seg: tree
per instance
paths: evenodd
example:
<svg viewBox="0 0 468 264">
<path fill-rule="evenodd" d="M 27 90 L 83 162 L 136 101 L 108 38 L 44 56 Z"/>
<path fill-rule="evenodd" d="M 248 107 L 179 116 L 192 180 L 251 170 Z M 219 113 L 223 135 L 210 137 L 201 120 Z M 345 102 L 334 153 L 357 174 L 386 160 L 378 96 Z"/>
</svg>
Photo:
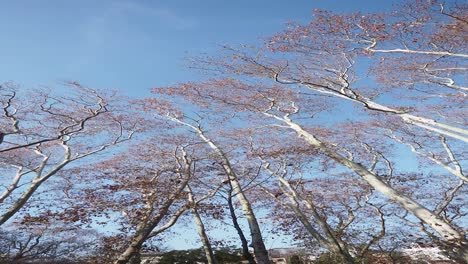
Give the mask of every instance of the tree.
<svg viewBox="0 0 468 264">
<path fill-rule="evenodd" d="M 230 217 L 232 221 L 233 225 L 234 229 L 235 228 L 241 242 L 242 250 L 242 256 L 247 260 L 249 264 L 254 264 L 256 263 L 254 258 L 250 252 L 249 249 L 248 243 L 244 233 L 239 223 L 234 204 L 233 203 L 233 188 L 232 184 L 228 180 L 229 186 L 226 196 L 226 201 L 228 205 Z"/>
<path fill-rule="evenodd" d="M 188 184 L 186 188 L 187 190 L 188 196 L 187 198 L 190 205 L 195 224 L 196 224 L 198 231 L 199 236 L 202 242 L 205 255 L 207 259 L 208 264 L 216 264 L 218 263 L 216 259 L 210 242 L 206 231 L 205 226 L 199 212 L 198 202 L 199 203 L 200 202 L 195 201 L 194 194 L 191 187 L 190 188 L 190 184 Z M 214 192 L 212 196 L 217 192 Z"/>
<path fill-rule="evenodd" d="M 125 113 L 118 109 L 118 105 L 112 105 L 112 96 L 106 96 L 95 90 L 84 87 L 77 83 L 67 83 L 68 95 L 52 94 L 44 90 L 30 91 L 20 91 L 11 84 L 4 84 L 0 86 L 2 110 L 2 114 L 0 118 L 2 141 L 0 147 L 0 168 L 4 174 L 9 175 L 1 180 L 5 188 L 0 197 L 0 226 L 5 223 L 26 206 L 31 197 L 47 181 L 72 163 L 76 164 L 88 157 L 103 152 L 110 147 L 129 140 L 137 129 L 134 123 L 125 121 Z"/>
<path fill-rule="evenodd" d="M 250 202 L 243 189 L 236 171 L 231 159 L 221 146 L 208 136 L 201 124 L 202 117 L 198 114 L 198 119 L 193 118 L 185 114 L 180 110 L 172 105 L 170 101 L 164 101 L 160 99 L 163 94 L 158 94 L 158 99 L 159 100 L 153 98 L 146 100 L 146 109 L 154 111 L 154 114 L 158 117 L 167 119 L 177 124 L 187 128 L 206 144 L 211 151 L 215 156 L 215 163 L 219 163 L 221 165 L 222 173 L 227 176 L 230 184 L 232 185 L 235 195 L 242 207 L 243 213 L 247 220 L 252 238 L 252 246 L 254 249 L 254 254 L 258 262 L 263 263 L 270 263 L 268 255 L 262 236 L 260 227 Z M 155 89 L 155 94 L 158 93 Z M 165 114 L 162 117 L 161 113 Z"/>
<path fill-rule="evenodd" d="M 133 103 L 147 113 L 136 113 L 134 108 L 126 110 L 109 95 L 72 83 L 69 95 L 49 94 L 43 90 L 23 92 L 9 85 L 0 86 L 2 109 L 0 139 L 0 171 L 11 178 L 0 180 L 4 190 L 0 197 L 0 226 L 13 218 L 22 220 L 15 226 L 26 226 L 29 230 L 15 237 L 3 235 L 2 250 L 17 259 L 44 256 L 44 248 L 55 254 L 60 251 L 55 240 L 37 241 L 45 236 L 35 224 L 62 221 L 73 227 L 112 226 L 115 230 L 102 238 L 101 253 L 90 262 L 140 263 L 140 252 L 159 244 L 165 233 L 178 222 L 192 218 L 198 228 L 204 250 L 167 254 L 165 261 L 222 263 L 232 252 L 221 254 L 211 244 L 206 226 L 229 216 L 239 237 L 243 256 L 251 263 L 270 263 L 257 210 L 260 206 L 274 222 L 276 232 L 287 232 L 303 243 L 311 242 L 328 251 L 320 261 L 354 263 L 378 258 L 376 250 L 392 259 L 399 250 L 414 243 L 439 246 L 460 263 L 468 263 L 467 241 L 465 236 L 466 218 L 463 196 L 467 192 L 464 166 L 468 133 L 466 129 L 466 88 L 463 82 L 466 71 L 466 56 L 467 5 L 463 3 L 418 0 L 402 4 L 397 11 L 379 14 L 338 14 L 316 10 L 310 24 L 290 24 L 290 28 L 271 37 L 262 47 L 226 47 L 220 56 L 197 58 L 193 66 L 209 73 L 212 79 L 153 89 L 154 97 Z M 147 133 L 141 135 L 141 141 L 115 155 L 108 155 L 105 149 L 131 139 L 141 117 L 150 115 L 156 118 L 144 120 Z M 255 260 L 249 252 L 249 242 L 242 230 L 236 210 L 242 211 L 249 228 Z M 127 110 L 137 120 L 128 121 Z M 99 153 L 99 158 L 91 163 L 90 157 Z M 222 206 L 229 208 L 229 214 L 222 211 Z M 68 249 L 78 248 L 72 242 Z"/>
<path fill-rule="evenodd" d="M 276 219 L 282 230 L 294 236 L 295 240 L 304 240 L 306 245 L 311 243 L 334 254 L 341 256 L 343 263 L 356 263 L 369 249 L 386 236 L 386 223 L 388 213 L 382 211 L 386 203 L 375 205 L 371 202 L 381 200 L 364 181 L 354 178 L 346 171 L 341 171 L 331 166 L 329 162 L 318 155 L 317 151 L 292 140 L 286 143 L 281 143 L 286 140 L 280 136 L 279 138 L 271 138 L 262 142 L 256 138 L 252 139 L 259 144 L 250 155 L 262 160 L 265 172 L 273 177 L 277 182 L 264 181 L 261 186 L 263 192 L 277 202 L 277 207 L 268 209 L 273 212 L 271 218 Z M 358 225 L 363 221 L 369 226 L 368 230 L 358 229 L 359 235 L 354 232 L 354 226 Z M 383 154 L 370 153 L 376 162 Z M 387 166 L 388 174 L 391 175 L 391 166 Z M 358 154 L 369 154 L 364 151 Z M 350 153 L 355 150 L 345 150 Z M 355 144 L 359 144 L 358 137 Z M 375 226 L 375 231 L 370 226 Z"/>
<path fill-rule="evenodd" d="M 106 175 L 103 179 L 106 183 L 104 192 L 98 191 L 88 197 L 92 200 L 100 199 L 103 209 L 121 213 L 122 217 L 121 222 L 124 235 L 128 241 L 122 245 L 121 251 L 114 263 L 139 263 L 139 255 L 145 243 L 152 239 L 156 239 L 160 234 L 173 226 L 185 212 L 198 208 L 198 204 L 214 196 L 220 186 L 205 186 L 204 190 L 197 192 L 196 197 L 192 190 L 197 183 L 211 173 L 206 168 L 211 162 L 204 153 L 198 151 L 192 147 L 193 143 L 189 137 L 173 135 L 170 141 L 165 137 L 154 137 L 146 140 L 135 146 L 125 155 L 118 156 L 100 165 L 104 168 L 100 171 Z M 168 132 L 161 129 L 159 135 Z"/>
<path fill-rule="evenodd" d="M 468 130 L 456 126 L 463 121 L 463 113 L 458 110 L 467 88 L 454 82 L 465 73 L 464 61 L 467 57 L 462 33 L 466 28 L 466 5 L 454 3 L 446 4 L 436 1 L 415 1 L 409 2 L 396 11 L 382 14 L 335 14 L 326 11 L 314 10 L 314 19 L 306 25 L 291 24 L 290 28 L 271 37 L 266 44 L 271 53 L 263 47 L 250 51 L 246 49 L 241 50 L 226 46 L 226 59 L 212 58 L 203 58 L 197 61 L 194 67 L 234 75 L 270 78 L 276 83 L 293 88 L 302 86 L 316 93 L 353 102 L 374 113 L 389 115 L 409 125 L 418 127 L 432 133 L 444 135 L 467 143 Z M 445 101 L 444 110 L 439 112 L 442 108 L 412 107 L 406 103 L 400 106 L 383 105 L 376 100 L 388 94 L 402 98 L 416 97 L 420 104 L 423 100 L 429 103 L 434 95 Z M 359 80 L 359 73 L 366 69 L 372 74 L 376 74 L 375 79 L 378 83 L 370 85 Z M 455 124 L 444 124 L 444 120 L 450 121 Z M 430 117 L 440 117 L 442 121 Z M 418 10 L 417 13 L 407 10 Z"/>
<path fill-rule="evenodd" d="M 87 255 L 93 253 L 94 241 L 100 236 L 95 230 L 78 230 L 72 227 L 55 223 L 42 223 L 39 221 L 33 225 L 29 224 L 16 224 L 19 226 L 10 226 L 0 231 L 1 236 L 0 241 L 0 261 L 5 261 L 1 263 L 31 263 L 41 259 L 41 263 L 87 263 Z"/>
<path fill-rule="evenodd" d="M 279 183 L 279 190 L 275 192 L 265 189 L 264 190 L 271 196 L 278 201 L 285 207 L 293 211 L 299 220 L 303 225 L 309 234 L 311 236 L 321 245 L 333 252 L 342 256 L 344 263 L 354 263 L 353 258 L 349 252 L 348 245 L 345 244 L 341 236 L 337 235 L 339 231 L 333 229 L 329 223 L 327 223 L 327 216 L 320 215 L 318 208 L 311 199 L 306 199 L 301 196 L 295 187 L 286 179 L 288 172 L 286 168 L 287 164 L 283 164 L 279 169 L 271 169 L 270 164 L 266 162 L 265 168 L 269 173 L 277 178 Z M 309 213 L 314 222 L 319 226 L 321 233 L 310 222 L 306 212 L 300 207 L 305 207 L 310 211 Z M 289 202 L 284 202 L 280 197 L 283 195 L 288 198 Z M 338 228 L 343 230 L 347 227 L 344 225 Z M 349 225 L 353 219 L 349 218 Z"/>
<path fill-rule="evenodd" d="M 238 116 L 240 111 L 246 110 L 263 114 L 279 122 L 273 126 L 288 128 L 310 145 L 332 160 L 358 174 L 374 188 L 413 214 L 426 226 L 437 232 L 462 261 L 468 261 L 464 234 L 459 227 L 441 217 L 438 210 L 432 210 L 394 188 L 370 166 L 364 166 L 354 158 L 355 152 L 360 150 L 346 148 L 352 143 L 344 141 L 346 133 L 338 131 L 329 132 L 333 137 L 312 131 L 311 120 L 307 120 L 309 108 L 316 107 L 318 97 L 322 104 L 336 104 L 334 109 L 329 107 L 320 111 L 343 113 L 352 111 L 354 115 L 348 118 L 360 124 L 370 134 L 379 135 L 383 144 L 392 145 L 388 138 L 409 146 L 412 151 L 448 171 L 466 183 L 461 163 L 464 145 L 467 141 L 468 131 L 462 127 L 466 122 L 464 107 L 466 103 L 466 88 L 462 83 L 467 58 L 463 37 L 466 26 L 466 5 L 458 2 L 416 1 L 404 4 L 397 11 L 380 14 L 337 14 L 316 10 L 312 21 L 305 25 L 291 24 L 289 29 L 279 33 L 269 39 L 264 47 L 246 47 L 236 48 L 225 46 L 222 56 L 195 58 L 193 67 L 215 76 L 215 79 L 197 83 L 185 83 L 175 87 L 161 88 L 161 92 L 181 96 L 191 102 L 214 108 L 223 105 Z M 252 119 L 260 126 L 265 125 L 264 121 Z M 335 118 L 332 122 L 339 123 L 343 118 Z M 386 162 L 380 156 L 379 163 Z M 217 108 L 213 113 L 221 112 Z"/>
<path fill-rule="evenodd" d="M 127 244 L 114 263 L 139 263 L 139 254 L 144 243 L 150 238 L 155 236 L 169 228 L 178 220 L 179 216 L 191 206 L 185 203 L 180 204 L 180 197 L 191 179 L 194 172 L 194 161 L 187 153 L 184 146 L 176 146 L 175 151 L 165 151 L 166 157 L 160 156 L 156 157 L 147 152 L 140 152 L 141 157 L 147 160 L 149 167 L 145 168 L 137 164 L 133 167 L 129 167 L 130 164 L 126 162 L 121 163 L 127 170 L 117 170 L 115 174 L 118 178 L 116 183 L 111 186 L 112 189 L 121 193 L 121 197 L 128 207 L 119 208 L 128 219 L 130 221 L 132 233 Z M 115 200 L 106 200 L 112 204 L 116 202 Z M 115 169 L 114 165 L 110 164 L 111 170 Z M 130 163 L 136 157 L 130 157 Z M 173 208 L 178 202 L 177 210 Z M 128 191 L 131 191 L 132 195 L 128 196 Z M 164 220 L 167 223 L 161 224 Z M 129 157 L 122 157 L 125 159 Z"/>
<path fill-rule="evenodd" d="M 353 154 L 344 147 L 334 143 L 327 142 L 317 136 L 312 132 L 290 118 L 295 115 L 302 116 L 308 116 L 302 112 L 299 104 L 309 106 L 302 99 L 301 94 L 290 91 L 285 92 L 279 87 L 263 85 L 259 83 L 251 85 L 232 79 L 211 80 L 203 83 L 191 83 L 182 85 L 176 88 L 162 88 L 161 92 L 178 93 L 193 102 L 208 105 L 220 104 L 231 109 L 230 111 L 248 111 L 260 114 L 279 122 L 273 126 L 289 129 L 322 155 L 349 169 L 358 175 L 371 186 L 388 198 L 400 205 L 438 233 L 447 243 L 452 245 L 454 250 L 462 255 L 465 242 L 464 236 L 455 226 L 441 218 L 437 214 L 410 197 L 395 189 L 384 180 L 375 169 L 378 162 L 386 162 L 382 157 L 373 155 L 378 158 L 367 166 L 357 161 Z"/>
</svg>

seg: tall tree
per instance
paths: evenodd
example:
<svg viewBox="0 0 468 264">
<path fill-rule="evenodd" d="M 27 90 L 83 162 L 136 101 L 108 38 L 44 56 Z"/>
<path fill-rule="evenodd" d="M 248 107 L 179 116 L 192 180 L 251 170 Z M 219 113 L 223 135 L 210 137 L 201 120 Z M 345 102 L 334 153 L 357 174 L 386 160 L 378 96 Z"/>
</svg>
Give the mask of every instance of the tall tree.
<svg viewBox="0 0 468 264">
<path fill-rule="evenodd" d="M 100 202 L 94 202 L 96 206 L 105 212 L 108 211 L 112 219 L 122 225 L 121 230 L 124 235 L 125 243 L 120 243 L 120 251 L 113 263 L 140 263 L 140 253 L 146 243 L 152 239 L 157 239 L 160 234 L 175 225 L 181 216 L 191 209 L 198 208 L 198 204 L 216 194 L 218 186 L 209 186 L 196 194 L 192 192 L 198 181 L 212 174 L 207 168 L 212 161 L 205 154 L 192 146 L 198 144 L 188 136 L 172 133 L 168 127 L 161 125 L 157 133 L 128 149 L 127 153 L 119 155 L 99 165 L 100 170 L 91 176 L 90 182 L 95 182 L 95 175 L 101 177 L 103 188 L 84 189 L 88 199 Z"/>
<path fill-rule="evenodd" d="M 211 243 L 207 234 L 205 226 L 201 217 L 199 211 L 198 203 L 195 201 L 194 194 L 191 187 L 190 188 L 190 184 L 188 184 L 186 188 L 188 197 L 187 198 L 190 205 L 195 224 L 196 224 L 198 232 L 200 239 L 202 242 L 203 247 L 208 264 L 216 264 L 218 263 L 215 257 Z"/>
<path fill-rule="evenodd" d="M 305 100 L 301 93 L 283 90 L 281 86 L 269 86 L 258 82 L 251 85 L 237 80 L 225 79 L 208 81 L 203 83 L 190 83 L 175 87 L 161 88 L 163 92 L 177 93 L 193 102 L 208 105 L 223 105 L 233 111 L 247 111 L 263 115 L 278 123 L 269 124 L 292 131 L 306 143 L 326 157 L 347 168 L 358 175 L 371 186 L 388 198 L 401 206 L 435 231 L 444 239 L 461 258 L 466 258 L 465 240 L 464 235 L 457 227 L 438 216 L 436 212 L 432 211 L 414 199 L 392 187 L 375 169 L 374 161 L 367 166 L 357 160 L 353 152 L 338 144 L 326 141 L 325 133 L 326 129 L 318 129 L 318 133 L 293 120 L 292 116 L 297 116 L 297 120 L 307 116 L 310 108 L 314 109 L 314 105 L 320 109 L 321 103 L 314 103 L 309 100 Z M 381 162 L 387 163 L 382 157 L 373 155 Z M 307 106 L 309 109 L 305 108 L 305 113 L 301 112 L 301 105 Z M 263 125 L 265 120 L 257 120 L 259 125 Z M 337 134 L 331 131 L 332 135 Z"/>
<path fill-rule="evenodd" d="M 38 189 L 53 176 L 57 174 L 70 164 L 102 152 L 110 147 L 129 140 L 137 129 L 133 122 L 127 122 L 122 111 L 118 109 L 118 105 L 112 105 L 112 97 L 82 86 L 77 83 L 69 83 L 67 87 L 67 94 L 53 93 L 44 90 L 30 91 L 20 91 L 11 84 L 4 84 L 0 86 L 2 113 L 0 120 L 1 127 L 0 168 L 7 177 L 2 178 L 1 182 L 6 188 L 0 195 L 0 225 L 4 224 L 23 208 Z"/>
<path fill-rule="evenodd" d="M 292 23 L 290 28 L 271 37 L 264 47 L 249 49 L 237 49 L 226 46 L 225 60 L 218 57 L 196 59 L 194 67 L 214 72 L 240 76 L 268 78 L 279 84 L 293 88 L 304 87 L 315 93 L 329 96 L 358 104 L 368 111 L 391 117 L 403 124 L 414 126 L 436 135 L 442 135 L 468 143 L 468 131 L 463 128 L 464 121 L 463 112 L 459 110 L 464 105 L 467 87 L 462 82 L 466 69 L 466 54 L 465 35 L 467 27 L 466 4 L 455 1 L 448 3 L 437 1 L 410 1 L 394 11 L 388 13 L 368 14 L 357 13 L 349 14 L 340 14 L 314 9 L 314 16 L 310 23 L 303 25 Z M 380 99 L 389 97 L 397 99 L 399 104 L 383 104 Z M 361 77 L 361 73 L 368 71 L 369 77 Z"/>
<path fill-rule="evenodd" d="M 259 263 L 270 263 L 268 255 L 262 236 L 260 227 L 251 204 L 244 191 L 239 181 L 239 178 L 228 156 L 219 145 L 206 135 L 206 132 L 204 131 L 199 123 L 195 125 L 186 122 L 176 117 L 167 116 L 169 119 L 188 127 L 194 131 L 211 149 L 216 155 L 220 162 L 225 173 L 228 177 L 229 181 L 233 188 L 233 191 L 242 207 L 243 213 L 247 220 L 251 234 L 252 240 L 252 246 L 254 249 L 254 255 Z"/>
</svg>

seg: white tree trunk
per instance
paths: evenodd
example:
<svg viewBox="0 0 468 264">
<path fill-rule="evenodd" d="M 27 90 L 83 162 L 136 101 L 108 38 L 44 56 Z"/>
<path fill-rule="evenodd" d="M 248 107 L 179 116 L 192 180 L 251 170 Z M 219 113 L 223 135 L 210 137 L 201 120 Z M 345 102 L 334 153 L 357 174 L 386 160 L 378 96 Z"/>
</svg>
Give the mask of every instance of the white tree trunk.
<svg viewBox="0 0 468 264">
<path fill-rule="evenodd" d="M 268 251 L 267 251 L 261 234 L 261 230 L 250 203 L 242 189 L 237 176 L 230 163 L 229 159 L 219 146 L 218 146 L 209 138 L 205 134 L 199 125 L 197 126 L 190 124 L 168 114 L 167 118 L 175 122 L 188 127 L 194 130 L 204 142 L 208 144 L 213 151 L 221 158 L 221 163 L 224 170 L 229 179 L 236 197 L 241 205 L 250 229 L 252 240 L 252 245 L 254 249 L 254 253 L 256 260 L 259 264 L 270 264 L 271 262 L 268 256 Z"/>
<path fill-rule="evenodd" d="M 283 192 L 287 197 L 290 202 L 289 204 L 283 202 L 281 199 L 270 193 L 274 197 L 282 204 L 292 209 L 309 234 L 317 240 L 317 242 L 329 250 L 329 251 L 342 256 L 345 263 L 355 263 L 345 243 L 340 238 L 336 236 L 332 229 L 325 220 L 317 211 L 315 206 L 307 200 L 302 198 L 299 194 L 284 177 L 270 170 L 268 163 L 266 167 L 268 172 L 276 177 L 281 184 L 287 188 L 285 191 L 281 186 Z M 322 236 L 312 225 L 306 215 L 302 210 L 299 202 L 305 205 L 308 210 L 312 213 L 313 219 L 319 225 L 326 237 Z"/>
<path fill-rule="evenodd" d="M 276 117 L 276 119 L 283 121 L 301 137 L 311 145 L 318 148 L 325 155 L 353 171 L 359 175 L 375 189 L 387 197 L 400 205 L 434 230 L 447 241 L 456 244 L 464 243 L 464 235 L 460 234 L 456 229 L 433 212 L 410 198 L 400 193 L 384 182 L 375 174 L 360 164 L 350 160 L 340 154 L 316 138 L 316 137 L 305 130 L 299 125 L 295 123 L 290 119 L 286 117 L 284 118 Z"/>
<path fill-rule="evenodd" d="M 204 224 L 198 211 L 197 204 L 194 199 L 193 194 L 191 187 L 187 185 L 188 196 L 188 200 L 191 206 L 192 216 L 193 214 L 195 224 L 196 224 L 198 232 L 200 238 L 207 258 L 208 264 L 217 264 L 217 260 L 216 260 L 212 249 L 211 244 L 206 232 Z"/>
<path fill-rule="evenodd" d="M 54 175 L 64 167 L 72 161 L 71 156 L 71 151 L 69 147 L 65 144 L 61 144 L 65 151 L 64 157 L 63 161 L 44 175 L 42 175 L 45 168 L 50 157 L 40 154 L 44 157 L 40 165 L 36 170 L 36 175 L 32 181 L 27 189 L 23 191 L 22 195 L 8 208 L 6 212 L 2 213 L 0 216 L 0 226 L 2 225 L 17 213 L 28 201 L 39 187 L 47 180 Z M 14 189 L 13 187 L 11 190 L 12 191 L 8 190 L 2 194 L 2 200 L 0 203 L 11 194 Z M 17 183 L 13 182 L 12 184 L 16 186 Z M 21 176 L 19 173 L 20 177 L 17 179 L 19 180 Z"/>
<path fill-rule="evenodd" d="M 327 94 L 362 104 L 367 109 L 395 115 L 400 117 L 404 122 L 424 129 L 430 131 L 460 140 L 468 144 L 468 130 L 450 125 L 438 122 L 432 119 L 413 115 L 405 112 L 382 105 L 358 94 L 348 88 L 339 91 L 323 86 L 316 84 L 300 81 L 283 81 L 278 79 L 276 74 L 275 76 L 275 80 L 280 83 L 285 84 L 301 84 L 317 92 Z"/>
<path fill-rule="evenodd" d="M 271 263 L 261 234 L 261 230 L 250 203 L 248 199 L 245 195 L 239 182 L 236 174 L 233 170 L 229 161 L 229 160 L 223 151 L 207 137 L 205 135 L 201 129 L 196 129 L 200 137 L 220 156 L 223 168 L 228 176 L 231 184 L 233 188 L 233 192 L 240 203 L 242 207 L 244 215 L 247 220 L 251 234 L 252 240 L 252 245 L 254 249 L 254 253 L 256 260 L 259 264 L 267 264 Z"/>
<path fill-rule="evenodd" d="M 188 184 L 189 179 L 185 179 L 174 192 L 168 198 L 155 216 L 145 216 L 151 218 L 141 221 L 137 227 L 134 235 L 131 240 L 130 244 L 114 263 L 115 264 L 125 264 L 129 263 L 131 259 L 139 253 L 141 248 L 143 244 L 150 236 L 152 232 L 160 222 L 167 214 L 171 206 L 177 197 Z"/>
</svg>

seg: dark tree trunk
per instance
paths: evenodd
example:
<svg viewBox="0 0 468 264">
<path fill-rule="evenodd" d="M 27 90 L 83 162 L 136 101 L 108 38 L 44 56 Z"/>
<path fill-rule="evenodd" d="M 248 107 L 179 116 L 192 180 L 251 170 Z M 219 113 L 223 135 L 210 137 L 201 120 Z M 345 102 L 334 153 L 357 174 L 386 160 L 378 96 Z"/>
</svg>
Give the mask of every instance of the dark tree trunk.
<svg viewBox="0 0 468 264">
<path fill-rule="evenodd" d="M 242 254 L 245 259 L 250 263 L 248 264 L 256 264 L 256 262 L 253 257 L 251 253 L 249 252 L 248 243 L 242 230 L 239 225 L 233 204 L 232 197 L 232 186 L 230 182 L 229 181 L 230 189 L 228 195 L 228 200 L 227 200 L 231 217 L 234 226 L 238 234 L 241 241 L 242 247 Z"/>
</svg>

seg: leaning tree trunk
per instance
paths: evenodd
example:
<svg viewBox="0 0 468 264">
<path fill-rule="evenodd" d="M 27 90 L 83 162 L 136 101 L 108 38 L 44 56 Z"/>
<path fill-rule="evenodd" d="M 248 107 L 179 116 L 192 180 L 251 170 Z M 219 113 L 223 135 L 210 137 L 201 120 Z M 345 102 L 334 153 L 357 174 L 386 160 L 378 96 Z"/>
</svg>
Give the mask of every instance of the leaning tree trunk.
<svg viewBox="0 0 468 264">
<path fill-rule="evenodd" d="M 270 260 L 268 256 L 268 252 L 266 248 L 261 234 L 261 230 L 250 203 L 242 189 L 236 174 L 232 168 L 228 158 L 222 150 L 207 137 L 205 135 L 201 129 L 197 129 L 199 136 L 219 155 L 224 170 L 228 176 L 234 192 L 236 197 L 242 206 L 243 212 L 247 220 L 250 229 L 252 240 L 252 245 L 254 249 L 254 254 L 257 262 L 261 264 L 271 264 Z"/>
<path fill-rule="evenodd" d="M 198 211 L 197 204 L 195 201 L 193 197 L 193 193 L 191 188 L 188 184 L 187 186 L 188 196 L 188 200 L 191 205 L 191 209 L 198 232 L 200 238 L 207 258 L 208 264 L 216 264 L 218 263 L 215 257 L 212 249 L 211 244 L 207 235 L 204 224 Z"/>
<path fill-rule="evenodd" d="M 353 258 L 349 252 L 348 248 L 344 241 L 339 237 L 335 233 L 322 216 L 318 213 L 314 204 L 302 198 L 299 194 L 284 177 L 273 171 L 269 167 L 268 162 L 265 168 L 271 175 L 276 177 L 280 184 L 280 188 L 282 192 L 289 199 L 289 203 L 285 202 L 277 195 L 264 188 L 265 191 L 283 206 L 291 209 L 307 231 L 319 244 L 335 254 L 340 255 L 343 259 L 344 263 L 351 264 L 355 263 Z M 304 212 L 300 205 L 300 202 L 305 205 L 308 210 L 312 213 L 312 217 L 320 227 L 325 235 L 320 234 L 318 230 L 314 228 L 310 221 L 308 216 Z M 283 186 L 287 188 L 286 191 Z"/>
<path fill-rule="evenodd" d="M 468 143 L 468 130 L 439 122 L 429 118 L 413 115 L 400 110 L 383 105 L 361 95 L 350 89 L 344 89 L 336 90 L 330 87 L 325 86 L 308 82 L 291 82 L 279 80 L 277 75 L 275 75 L 275 80 L 280 83 L 285 84 L 295 84 L 299 83 L 314 91 L 353 101 L 363 105 L 365 109 L 371 110 L 394 115 L 399 117 L 403 122 L 420 128 L 426 130 L 450 137 Z"/>
<path fill-rule="evenodd" d="M 143 244 L 147 239 L 149 235 L 159 221 L 154 221 L 154 220 L 147 223 L 142 223 L 138 226 L 135 234 L 132 239 L 130 244 L 122 254 L 118 258 L 113 264 L 125 264 L 129 263 L 134 264 L 135 260 L 140 252 L 140 250 Z"/>
<path fill-rule="evenodd" d="M 39 187 L 47 180 L 54 175 L 64 167 L 72 161 L 71 156 L 71 150 L 66 144 L 61 145 L 65 148 L 65 156 L 63 161 L 54 168 L 41 177 L 41 175 L 44 169 L 47 165 L 48 157 L 43 160 L 39 168 L 36 172 L 36 177 L 32 181 L 28 188 L 24 190 L 22 194 L 5 212 L 0 215 L 0 226 L 6 222 L 12 217 L 21 209 L 22 209 Z M 6 199 L 9 195 L 10 190 L 6 190 L 3 196 L 2 194 L 2 199 Z M 2 200 L 0 204 L 4 201 Z"/>
<path fill-rule="evenodd" d="M 390 185 L 381 180 L 379 176 L 370 171 L 362 165 L 346 158 L 319 140 L 313 135 L 306 131 L 300 126 L 287 117 L 281 118 L 276 116 L 275 118 L 284 122 L 309 144 L 319 149 L 325 155 L 353 171 L 359 175 L 375 189 L 391 200 L 400 205 L 424 223 L 428 225 L 434 230 L 450 244 L 461 246 L 463 248 L 462 252 L 466 250 L 466 242 L 464 236 L 448 223 L 441 218 L 436 214 L 417 202 L 392 188 Z"/>
<path fill-rule="evenodd" d="M 192 207 L 192 213 L 194 217 L 194 220 L 197 226 L 198 232 L 198 233 L 202 242 L 206 257 L 207 257 L 208 264 L 216 264 L 218 263 L 216 259 L 215 258 L 212 248 L 203 223 L 201 218 L 196 207 Z"/>
<path fill-rule="evenodd" d="M 252 240 L 252 245 L 254 249 L 254 254 L 256 259 L 258 263 L 263 264 L 267 264 L 271 263 L 268 256 L 268 252 L 265 247 L 260 228 L 256 218 L 249 201 L 243 192 L 239 183 L 236 179 L 231 179 L 231 183 L 233 187 L 233 191 L 236 192 L 236 197 L 239 201 L 242 207 L 243 211 L 248 223 L 251 232 Z"/>
<path fill-rule="evenodd" d="M 150 219 L 143 221 L 138 225 L 135 233 L 131 240 L 130 244 L 122 254 L 118 258 L 113 264 L 128 264 L 133 259 L 139 255 L 143 243 L 147 240 L 151 233 L 165 216 L 166 216 L 171 206 L 175 200 L 177 196 L 181 193 L 188 183 L 188 179 L 185 179 L 176 190 L 175 192 L 170 195 L 157 214 Z"/>
<path fill-rule="evenodd" d="M 238 234 L 241 241 L 242 249 L 242 253 L 243 257 L 247 260 L 249 264 L 256 264 L 256 262 L 251 253 L 249 252 L 248 243 L 242 230 L 237 220 L 237 218 L 233 204 L 232 197 L 232 186 L 229 181 L 230 188 L 228 194 L 227 202 L 228 204 L 231 217 L 234 226 Z"/>
<path fill-rule="evenodd" d="M 287 187 L 289 191 L 284 191 L 285 195 L 287 196 L 291 203 L 290 207 L 295 213 L 308 232 L 320 243 L 329 250 L 334 253 L 341 256 L 343 259 L 344 263 L 350 264 L 354 264 L 355 262 L 353 258 L 349 252 L 347 245 L 340 238 L 336 236 L 332 229 L 326 221 L 317 211 L 316 207 L 310 202 L 302 198 L 286 179 L 278 175 L 275 175 L 280 182 L 282 184 Z M 302 202 L 312 214 L 313 218 L 320 227 L 325 235 L 326 238 L 319 234 L 313 227 L 309 221 L 307 217 L 300 208 L 299 201 L 303 201 Z"/>
<path fill-rule="evenodd" d="M 200 125 L 196 126 L 183 121 L 175 117 L 168 116 L 168 119 L 191 128 L 195 131 L 202 140 L 209 145 L 212 150 L 221 158 L 221 164 L 233 188 L 235 194 L 242 207 L 243 211 L 248 223 L 250 229 L 252 240 L 252 245 L 254 249 L 254 254 L 258 263 L 263 264 L 270 264 L 271 262 L 268 256 L 268 251 L 267 251 L 261 234 L 261 230 L 250 203 L 242 189 L 236 174 L 232 168 L 229 160 L 226 154 L 209 138 L 205 134 Z"/>
</svg>

